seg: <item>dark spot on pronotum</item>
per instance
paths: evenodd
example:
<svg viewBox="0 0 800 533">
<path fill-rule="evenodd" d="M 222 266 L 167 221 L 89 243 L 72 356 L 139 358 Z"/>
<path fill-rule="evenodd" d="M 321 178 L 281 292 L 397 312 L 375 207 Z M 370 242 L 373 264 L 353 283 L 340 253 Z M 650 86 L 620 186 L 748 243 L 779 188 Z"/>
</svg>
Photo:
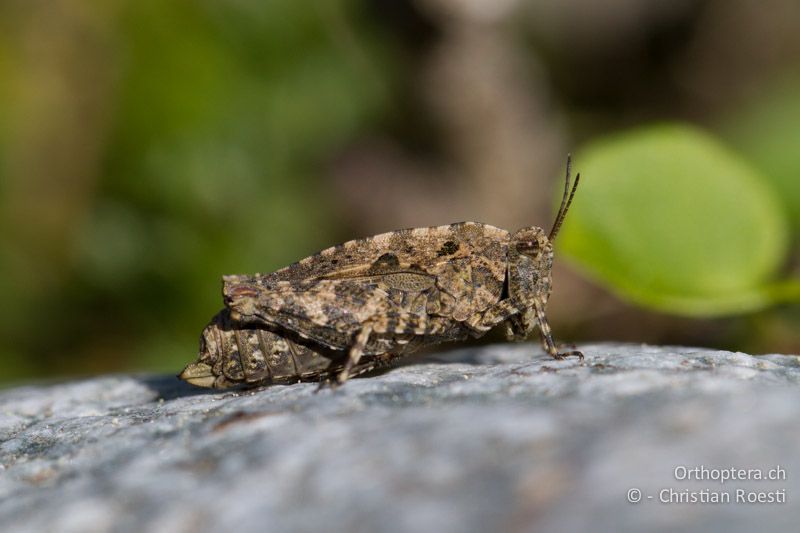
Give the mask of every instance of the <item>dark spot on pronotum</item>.
<svg viewBox="0 0 800 533">
<path fill-rule="evenodd" d="M 436 256 L 442 256 L 451 255 L 455 253 L 459 249 L 459 245 L 453 241 L 446 241 L 438 251 Z"/>
<path fill-rule="evenodd" d="M 385 253 L 379 257 L 372 265 L 376 268 L 382 268 L 380 269 L 395 267 L 399 266 L 399 260 L 395 254 L 389 253 Z"/>
</svg>

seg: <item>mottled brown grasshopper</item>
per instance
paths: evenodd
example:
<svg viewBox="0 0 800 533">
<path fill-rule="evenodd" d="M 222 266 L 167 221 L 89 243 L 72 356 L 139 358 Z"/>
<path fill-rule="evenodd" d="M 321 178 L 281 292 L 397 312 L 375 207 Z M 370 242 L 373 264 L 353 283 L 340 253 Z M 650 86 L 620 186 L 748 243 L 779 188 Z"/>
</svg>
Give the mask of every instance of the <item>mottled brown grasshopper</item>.
<svg viewBox="0 0 800 533">
<path fill-rule="evenodd" d="M 538 326 L 544 349 L 557 360 L 570 355 L 584 357 L 580 351 L 559 352 L 552 338 L 545 311 L 551 290 L 553 243 L 572 202 L 580 178 L 579 174 L 570 188 L 570 162 L 568 158 L 564 191 L 559 211 L 549 235 L 537 227 L 522 228 L 513 233 L 484 223 L 466 222 L 444 226 L 401 230 L 347 242 L 327 249 L 273 273 L 248 276 L 226 276 L 223 280 L 223 297 L 230 315 L 225 315 L 225 329 L 214 322 L 205 330 L 226 331 L 228 353 L 221 353 L 217 342 L 211 351 L 206 333 L 198 362 L 188 366 L 181 377 L 196 385 L 221 387 L 237 381 L 260 383 L 258 379 L 237 379 L 237 372 L 219 372 L 223 366 L 211 360 L 237 361 L 242 369 L 266 353 L 296 349 L 295 360 L 306 358 L 315 365 L 325 357 L 332 361 L 327 369 L 300 371 L 280 374 L 283 379 L 323 379 L 334 374 L 337 383 L 343 383 L 355 372 L 361 372 L 426 345 L 481 336 L 494 326 L 504 323 L 509 340 L 523 340 Z M 241 335 L 249 338 L 242 346 Z"/>
</svg>

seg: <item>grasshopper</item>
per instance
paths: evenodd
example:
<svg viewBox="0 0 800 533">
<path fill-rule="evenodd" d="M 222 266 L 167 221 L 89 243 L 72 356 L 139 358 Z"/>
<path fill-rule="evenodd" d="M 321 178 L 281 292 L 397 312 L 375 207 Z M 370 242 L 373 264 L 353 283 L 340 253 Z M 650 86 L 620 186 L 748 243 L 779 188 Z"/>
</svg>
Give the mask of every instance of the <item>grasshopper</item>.
<svg viewBox="0 0 800 533">
<path fill-rule="evenodd" d="M 346 354 L 340 367 L 338 362 L 327 370 L 339 385 L 363 367 L 360 361 L 387 361 L 423 346 L 481 336 L 495 326 L 504 324 L 509 340 L 524 340 L 537 326 L 544 350 L 557 360 L 572 355 L 583 358 L 580 351 L 560 352 L 553 340 L 545 310 L 551 292 L 553 244 L 574 197 L 580 175 L 571 183 L 569 158 L 562 201 L 550 232 L 537 227 L 526 227 L 513 232 L 478 222 L 464 222 L 441 226 L 399 230 L 336 245 L 270 274 L 224 276 L 223 295 L 231 323 L 251 331 L 267 330 L 278 339 L 289 335 L 314 349 Z"/>
</svg>

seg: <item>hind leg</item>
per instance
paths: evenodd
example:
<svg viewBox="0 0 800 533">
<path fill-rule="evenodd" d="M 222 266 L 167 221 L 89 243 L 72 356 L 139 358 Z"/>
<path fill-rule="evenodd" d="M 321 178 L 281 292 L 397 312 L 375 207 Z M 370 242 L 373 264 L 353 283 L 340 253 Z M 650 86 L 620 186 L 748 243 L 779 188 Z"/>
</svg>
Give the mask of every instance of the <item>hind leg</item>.
<svg viewBox="0 0 800 533">
<path fill-rule="evenodd" d="M 356 336 L 355 340 L 348 353 L 348 357 L 343 368 L 336 377 L 336 383 L 340 385 L 345 383 L 348 379 L 352 371 L 358 364 L 362 356 L 370 335 L 373 331 L 372 324 L 365 324 Z"/>
</svg>

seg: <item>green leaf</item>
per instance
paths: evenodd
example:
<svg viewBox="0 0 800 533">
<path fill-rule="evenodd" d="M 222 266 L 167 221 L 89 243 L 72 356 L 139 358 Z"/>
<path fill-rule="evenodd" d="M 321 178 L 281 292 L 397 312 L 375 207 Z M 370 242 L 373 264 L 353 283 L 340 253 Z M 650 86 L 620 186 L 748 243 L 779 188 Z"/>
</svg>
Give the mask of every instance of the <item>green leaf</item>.
<svg viewBox="0 0 800 533">
<path fill-rule="evenodd" d="M 620 296 L 645 306 L 681 315 L 712 316 L 746 312 L 764 307 L 782 298 L 780 286 L 771 283 L 788 252 L 788 224 L 781 205 L 762 177 L 742 160 L 709 135 L 693 127 L 675 124 L 657 126 L 618 135 L 592 143 L 574 157 L 583 177 L 579 191 L 559 237 L 558 248 L 591 276 Z"/>
<path fill-rule="evenodd" d="M 779 192 L 781 201 L 788 207 L 788 212 L 793 222 L 795 231 L 800 230 L 800 148 L 800 78 L 778 83 L 773 87 L 766 90 L 750 105 L 735 113 L 724 127 L 724 131 L 731 141 L 771 182 Z"/>
</svg>

